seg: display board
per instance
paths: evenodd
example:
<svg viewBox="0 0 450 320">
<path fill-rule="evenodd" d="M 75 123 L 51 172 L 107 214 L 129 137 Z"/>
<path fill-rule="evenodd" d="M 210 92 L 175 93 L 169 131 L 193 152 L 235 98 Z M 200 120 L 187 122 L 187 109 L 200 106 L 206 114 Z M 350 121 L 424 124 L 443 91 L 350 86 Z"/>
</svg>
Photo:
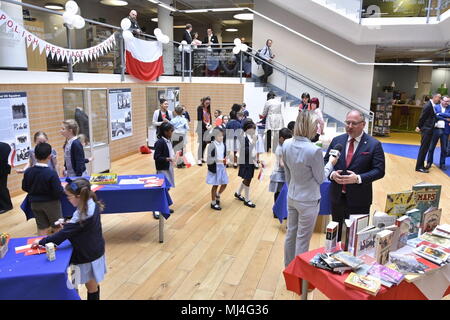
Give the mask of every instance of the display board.
<svg viewBox="0 0 450 320">
<path fill-rule="evenodd" d="M 10 144 L 12 150 L 15 155 L 10 165 L 14 166 L 24 164 L 28 162 L 31 145 L 30 137 L 28 105 L 26 92 L 0 92 L 0 141 Z"/>
<path fill-rule="evenodd" d="M 116 140 L 131 136 L 132 134 L 132 108 L 131 89 L 128 88 L 124 89 L 109 89 L 109 104 L 111 127 L 111 139 Z"/>
</svg>

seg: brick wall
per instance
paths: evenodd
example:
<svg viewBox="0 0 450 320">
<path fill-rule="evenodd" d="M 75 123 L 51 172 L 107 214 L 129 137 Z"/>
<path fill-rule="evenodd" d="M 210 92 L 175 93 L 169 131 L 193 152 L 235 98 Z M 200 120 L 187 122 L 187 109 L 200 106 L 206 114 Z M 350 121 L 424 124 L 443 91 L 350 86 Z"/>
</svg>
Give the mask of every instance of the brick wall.
<svg viewBox="0 0 450 320">
<path fill-rule="evenodd" d="M 139 146 L 144 145 L 147 139 L 146 104 L 146 89 L 147 85 L 138 83 L 132 84 L 115 84 L 109 83 L 97 84 L 36 84 L 28 85 L 24 84 L 16 85 L 12 84 L 0 85 L 0 92 L 27 92 L 28 106 L 30 117 L 30 138 L 39 130 L 46 132 L 49 137 L 49 142 L 56 150 L 58 154 L 58 163 L 63 166 L 63 156 L 62 147 L 64 140 L 59 132 L 64 118 L 63 109 L 63 88 L 132 88 L 132 108 L 133 136 L 110 142 L 110 152 L 112 161 L 119 159 L 138 151 Z M 212 110 L 219 109 L 226 112 L 230 110 L 232 103 L 243 103 L 243 84 L 208 84 L 174 83 L 155 84 L 151 86 L 174 87 L 180 87 L 180 102 L 186 106 L 191 116 L 192 120 L 196 120 L 196 109 L 202 97 L 210 95 Z M 22 175 L 17 174 L 14 169 L 8 179 L 8 186 L 12 195 L 16 195 L 21 192 L 21 185 Z"/>
</svg>

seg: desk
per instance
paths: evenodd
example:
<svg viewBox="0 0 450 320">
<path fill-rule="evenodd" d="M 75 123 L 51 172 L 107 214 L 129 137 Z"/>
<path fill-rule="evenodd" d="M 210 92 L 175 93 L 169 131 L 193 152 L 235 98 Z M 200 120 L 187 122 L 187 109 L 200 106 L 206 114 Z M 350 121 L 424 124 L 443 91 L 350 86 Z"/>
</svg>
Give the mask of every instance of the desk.
<svg viewBox="0 0 450 320">
<path fill-rule="evenodd" d="M 273 207 L 273 212 L 278 218 L 282 222 L 284 218 L 288 216 L 287 202 L 288 188 L 286 183 L 285 183 Z M 331 206 L 329 196 L 329 189 L 331 182 L 327 180 L 323 183 L 320 186 L 321 199 L 320 204 L 319 215 L 331 215 Z"/>
<path fill-rule="evenodd" d="M 47 260 L 46 254 L 24 256 L 24 253 L 16 254 L 15 247 L 19 246 L 26 245 L 28 238 L 18 238 L 14 239 L 10 239 L 6 256 L 0 260 L 0 300 L 81 300 L 75 289 L 68 288 L 68 279 L 67 270 L 72 252 L 72 246 L 68 240 L 64 241 L 56 250 L 56 260 L 51 262 Z"/>
<path fill-rule="evenodd" d="M 315 250 L 298 255 L 294 259 L 283 272 L 287 289 L 302 295 L 302 299 L 307 299 L 307 292 L 306 288 L 312 289 L 316 288 L 332 300 L 425 300 L 427 299 L 421 291 L 415 285 L 404 280 L 399 285 L 388 288 L 382 286 L 376 297 L 362 291 L 345 286 L 344 281 L 348 276 L 348 272 L 341 275 L 332 273 L 322 269 L 317 268 L 309 264 L 309 261 L 318 253 L 324 252 L 324 248 L 320 248 Z M 450 294 L 450 288 L 449 286 L 443 296 Z"/>
<path fill-rule="evenodd" d="M 391 124 L 391 129 L 403 129 L 400 127 L 401 113 L 401 108 L 403 107 L 407 107 L 409 111 L 409 116 L 408 125 L 406 128 L 407 131 L 414 131 L 416 127 L 421 114 L 423 108 L 422 106 L 402 104 L 393 104 L 393 110 Z"/>
<path fill-rule="evenodd" d="M 162 216 L 167 220 L 170 216 L 169 206 L 173 203 L 167 190 L 170 188 L 170 184 L 167 180 L 164 175 L 124 175 L 118 177 L 118 182 L 123 179 L 136 179 L 142 177 L 156 176 L 165 180 L 164 184 L 160 187 L 146 188 L 143 184 L 139 185 L 123 185 L 117 184 L 107 185 L 103 185 L 102 189 L 96 191 L 97 198 L 105 204 L 105 208 L 102 214 L 117 213 L 139 212 L 156 211 L 160 211 Z M 75 209 L 70 203 L 65 196 L 60 198 L 64 217 L 68 217 L 72 216 Z M 27 196 L 21 204 L 21 208 L 25 213 L 27 220 L 34 218 L 30 203 Z M 163 242 L 164 219 L 159 218 L 159 243 Z M 64 182 L 65 178 L 60 180 Z"/>
</svg>

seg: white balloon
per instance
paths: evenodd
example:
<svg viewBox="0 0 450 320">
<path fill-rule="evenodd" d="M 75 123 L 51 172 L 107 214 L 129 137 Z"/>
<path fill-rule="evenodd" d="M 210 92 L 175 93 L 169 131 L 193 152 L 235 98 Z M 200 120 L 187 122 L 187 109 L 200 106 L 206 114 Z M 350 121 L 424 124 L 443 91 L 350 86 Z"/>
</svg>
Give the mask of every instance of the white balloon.
<svg viewBox="0 0 450 320">
<path fill-rule="evenodd" d="M 187 45 L 187 41 L 186 40 L 182 40 L 181 43 L 183 45 Z"/>
<path fill-rule="evenodd" d="M 241 44 L 241 40 L 239 38 L 235 38 L 234 40 L 234 44 L 237 46 Z"/>
<path fill-rule="evenodd" d="M 157 37 L 164 34 L 162 32 L 161 29 L 157 28 L 156 28 L 154 30 L 154 35 Z"/>
<path fill-rule="evenodd" d="M 164 44 L 165 44 L 169 43 L 170 39 L 169 36 L 165 35 L 161 38 L 163 39 L 160 41 Z"/>
<path fill-rule="evenodd" d="M 235 54 L 239 54 L 240 50 L 240 47 L 236 46 L 234 47 L 233 48 L 233 53 Z"/>
<path fill-rule="evenodd" d="M 127 18 L 123 18 L 121 21 L 120 25 L 123 31 L 124 30 L 128 30 L 131 26 L 131 21 Z"/>
<path fill-rule="evenodd" d="M 179 45 L 178 49 L 181 53 L 182 51 L 182 45 Z"/>
<path fill-rule="evenodd" d="M 248 48 L 249 47 L 245 44 L 241 44 L 240 49 L 242 51 L 246 52 Z"/>
<path fill-rule="evenodd" d="M 79 8 L 76 2 L 71 0 L 66 2 L 65 7 L 66 12 L 71 13 L 74 15 L 78 12 L 78 8 Z"/>
<path fill-rule="evenodd" d="M 76 29 L 80 29 L 84 28 L 85 24 L 85 22 L 84 18 L 83 18 L 79 15 L 75 15 L 73 23 L 73 25 Z"/>
<path fill-rule="evenodd" d="M 127 30 L 124 30 L 122 34 L 124 39 L 127 40 L 129 40 L 133 38 L 134 37 L 131 31 Z"/>
<path fill-rule="evenodd" d="M 72 26 L 74 22 L 75 18 L 75 15 L 71 13 L 67 12 L 66 11 L 63 15 L 63 19 L 64 23 L 65 23 L 69 26 Z"/>
</svg>

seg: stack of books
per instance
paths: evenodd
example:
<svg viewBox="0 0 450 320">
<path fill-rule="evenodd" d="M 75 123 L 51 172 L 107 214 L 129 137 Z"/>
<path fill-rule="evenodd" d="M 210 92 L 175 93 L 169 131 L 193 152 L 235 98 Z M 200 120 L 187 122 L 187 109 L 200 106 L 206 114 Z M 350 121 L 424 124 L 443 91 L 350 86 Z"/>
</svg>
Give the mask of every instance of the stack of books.
<svg viewBox="0 0 450 320">
<path fill-rule="evenodd" d="M 359 275 L 353 272 L 350 274 L 345 281 L 345 285 L 353 288 L 361 290 L 365 292 L 374 296 L 376 296 L 381 288 L 381 284 L 380 280 L 376 278 L 369 275 L 365 276 Z"/>
<path fill-rule="evenodd" d="M 360 267 L 364 263 L 363 261 L 347 252 L 339 251 L 332 253 L 321 253 L 317 254 L 311 259 L 310 264 L 316 267 L 339 274 L 343 274 L 344 272 L 354 270 Z"/>
<path fill-rule="evenodd" d="M 448 224 L 437 225 L 436 228 L 432 231 L 432 235 L 448 239 L 450 239 L 450 225 Z"/>
<path fill-rule="evenodd" d="M 423 244 L 414 249 L 414 253 L 436 264 L 441 266 L 448 263 L 449 261 L 450 254 L 441 249 L 437 247 L 433 247 L 428 245 Z"/>
<path fill-rule="evenodd" d="M 118 180 L 118 175 L 113 173 L 107 173 L 105 174 L 92 174 L 90 178 L 90 183 L 93 184 L 117 184 Z"/>
</svg>

